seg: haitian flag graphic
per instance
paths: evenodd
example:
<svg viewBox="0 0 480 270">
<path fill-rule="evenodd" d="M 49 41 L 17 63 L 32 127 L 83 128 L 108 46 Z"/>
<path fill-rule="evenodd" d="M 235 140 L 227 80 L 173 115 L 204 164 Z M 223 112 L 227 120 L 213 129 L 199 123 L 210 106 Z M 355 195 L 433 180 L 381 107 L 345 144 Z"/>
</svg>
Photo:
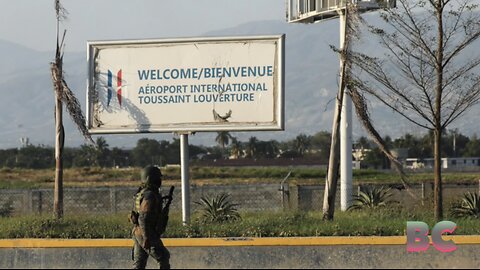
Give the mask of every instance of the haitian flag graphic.
<svg viewBox="0 0 480 270">
<path fill-rule="evenodd" d="M 109 107 L 112 99 L 113 93 L 113 83 L 112 85 L 113 78 L 113 74 L 111 70 L 108 70 L 108 76 L 107 99 L 107 107 Z M 122 102 L 122 70 L 120 69 L 117 73 L 117 90 L 116 88 L 117 99 L 120 106 L 121 108 Z"/>
</svg>

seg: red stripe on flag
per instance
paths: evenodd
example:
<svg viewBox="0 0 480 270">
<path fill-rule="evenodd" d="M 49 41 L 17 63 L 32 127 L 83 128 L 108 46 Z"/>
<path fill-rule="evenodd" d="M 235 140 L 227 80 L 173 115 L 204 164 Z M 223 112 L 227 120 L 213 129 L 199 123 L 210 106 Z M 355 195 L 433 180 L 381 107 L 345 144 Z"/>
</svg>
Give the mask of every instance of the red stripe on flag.
<svg viewBox="0 0 480 270">
<path fill-rule="evenodd" d="M 120 69 L 117 74 L 117 96 L 119 103 L 120 107 L 122 104 L 122 70 Z"/>
</svg>

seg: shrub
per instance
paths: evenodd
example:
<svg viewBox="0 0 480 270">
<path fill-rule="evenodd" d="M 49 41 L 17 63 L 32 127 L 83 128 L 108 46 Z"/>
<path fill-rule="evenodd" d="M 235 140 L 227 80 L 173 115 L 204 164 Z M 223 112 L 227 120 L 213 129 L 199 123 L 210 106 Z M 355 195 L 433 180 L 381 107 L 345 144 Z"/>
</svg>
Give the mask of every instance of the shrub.
<svg viewBox="0 0 480 270">
<path fill-rule="evenodd" d="M 239 204 L 235 204 L 230 201 L 230 194 L 222 193 L 216 196 L 203 196 L 199 202 L 194 202 L 201 207 L 200 211 L 202 214 L 200 218 L 202 222 L 208 223 L 215 222 L 220 223 L 238 220 L 240 216 L 236 207 Z"/>
<path fill-rule="evenodd" d="M 451 214 L 453 217 L 464 218 L 468 217 L 472 217 L 477 219 L 480 218 L 480 194 L 468 192 L 469 193 L 465 193 L 463 198 L 453 206 L 451 210 Z"/>
<path fill-rule="evenodd" d="M 4 205 L 0 207 L 0 217 L 10 217 L 12 214 L 14 209 L 13 206 L 13 202 L 11 201 L 9 201 L 4 204 Z"/>
<path fill-rule="evenodd" d="M 390 188 L 386 188 L 383 186 L 379 187 L 366 187 L 361 189 L 358 195 L 354 195 L 352 205 L 347 210 L 365 209 L 364 208 L 372 209 L 384 206 L 393 201 L 389 200 L 392 195 L 394 195 L 390 192 Z"/>
</svg>

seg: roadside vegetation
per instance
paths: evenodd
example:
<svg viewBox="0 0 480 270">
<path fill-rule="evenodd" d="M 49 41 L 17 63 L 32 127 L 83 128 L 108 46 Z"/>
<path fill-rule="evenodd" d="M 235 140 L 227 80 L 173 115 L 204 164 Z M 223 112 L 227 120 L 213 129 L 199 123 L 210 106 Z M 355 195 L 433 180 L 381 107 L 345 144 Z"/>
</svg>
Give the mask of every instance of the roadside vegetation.
<svg viewBox="0 0 480 270">
<path fill-rule="evenodd" d="M 224 222 L 205 222 L 200 213 L 195 213 L 189 226 L 182 226 L 181 213 L 172 213 L 164 238 L 235 237 L 285 237 L 330 236 L 400 236 L 405 235 L 406 221 L 420 220 L 432 226 L 435 224 L 431 207 L 423 206 L 413 210 L 402 210 L 397 207 L 393 208 L 386 207 L 373 210 L 369 209 L 364 210 L 343 212 L 337 211 L 335 221 L 322 221 L 322 212 L 260 212 L 252 213 L 240 212 L 241 218 L 234 221 Z M 23 238 L 63 238 L 67 239 L 82 238 L 130 238 L 131 226 L 127 219 L 127 213 L 112 215 L 78 216 L 66 216 L 60 220 L 56 220 L 49 216 L 37 216 L 0 218 L 0 239 Z M 458 235 L 480 235 L 480 218 L 454 218 L 448 215 L 447 219 L 456 223 L 458 227 L 454 234 Z"/>
</svg>

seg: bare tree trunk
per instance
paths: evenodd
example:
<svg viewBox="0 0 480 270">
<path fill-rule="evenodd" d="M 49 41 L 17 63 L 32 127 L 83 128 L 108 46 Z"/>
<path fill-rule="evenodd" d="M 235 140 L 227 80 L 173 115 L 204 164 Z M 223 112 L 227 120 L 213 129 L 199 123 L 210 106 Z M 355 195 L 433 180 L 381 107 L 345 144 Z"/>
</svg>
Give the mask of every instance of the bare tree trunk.
<svg viewBox="0 0 480 270">
<path fill-rule="evenodd" d="M 63 142 L 64 134 L 62 122 L 62 103 L 58 98 L 56 101 L 56 134 L 55 153 L 56 169 L 55 174 L 54 197 L 54 215 L 57 220 L 63 217 Z"/>
<path fill-rule="evenodd" d="M 348 35 L 345 35 L 344 40 L 341 36 L 340 53 L 341 62 L 340 71 L 340 84 L 336 99 L 335 111 L 332 129 L 331 146 L 330 151 L 328 171 L 324 194 L 323 213 L 323 220 L 333 220 L 335 207 L 335 202 L 339 172 L 340 150 L 340 128 L 341 116 L 344 94 L 345 94 L 346 64 L 346 47 Z M 339 12 L 345 12 L 340 14 L 340 20 L 344 22 L 341 26 L 341 35 L 345 33 L 347 28 L 346 9 Z"/>
<path fill-rule="evenodd" d="M 62 87 L 61 80 L 56 76 L 60 76 L 58 73 L 53 76 L 58 80 L 54 80 L 55 87 L 58 91 L 55 91 L 55 122 L 56 126 L 55 149 L 55 155 L 56 169 L 55 173 L 54 196 L 54 217 L 57 219 L 63 218 L 63 158 L 64 138 L 63 117 L 63 113 L 61 95 L 59 90 L 63 88 Z M 57 65 L 61 74 L 62 70 L 61 63 L 58 63 L 60 59 L 56 59 Z"/>
<path fill-rule="evenodd" d="M 333 220 L 334 217 L 335 201 L 338 179 L 339 164 L 340 154 L 340 147 L 339 138 L 341 113 L 344 88 L 340 87 L 339 92 L 336 99 L 336 106 L 332 130 L 331 146 L 330 151 L 328 171 L 327 178 L 325 186 L 323 208 L 323 220 Z"/>
<path fill-rule="evenodd" d="M 63 87 L 62 82 L 62 75 L 63 71 L 59 40 L 59 34 L 60 12 L 62 8 L 59 0 L 55 0 L 55 8 L 57 17 L 56 28 L 56 44 L 55 63 L 52 63 L 51 70 L 55 96 L 55 162 L 56 164 L 54 190 L 54 202 L 53 209 L 55 218 L 59 219 L 63 218 L 63 155 L 64 137 L 63 120 L 62 95 L 62 91 Z"/>
<path fill-rule="evenodd" d="M 443 217 L 443 200 L 442 177 L 441 170 L 442 172 L 441 157 L 441 130 L 435 130 L 434 135 L 434 217 L 436 222 L 442 221 Z"/>
<path fill-rule="evenodd" d="M 437 34 L 438 39 L 436 55 L 436 94 L 435 105 L 434 140 L 434 217 L 437 222 L 441 221 L 443 218 L 443 198 L 442 194 L 441 155 L 441 138 L 442 134 L 441 113 L 442 106 L 443 84 L 443 63 L 444 45 L 443 36 L 444 32 L 443 27 L 443 6 L 440 0 L 437 0 L 437 5 L 436 7 L 438 23 Z"/>
</svg>

